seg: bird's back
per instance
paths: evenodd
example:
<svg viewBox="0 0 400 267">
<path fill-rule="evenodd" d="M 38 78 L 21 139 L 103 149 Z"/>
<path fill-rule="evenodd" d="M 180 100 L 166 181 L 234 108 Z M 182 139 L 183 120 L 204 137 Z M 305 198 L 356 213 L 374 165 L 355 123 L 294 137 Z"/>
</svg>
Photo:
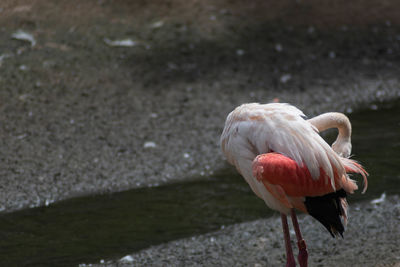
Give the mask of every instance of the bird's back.
<svg viewBox="0 0 400 267">
<path fill-rule="evenodd" d="M 248 164 L 252 162 L 257 155 L 273 151 L 284 155 L 292 159 L 301 166 L 305 164 L 308 168 L 313 179 L 320 178 L 320 168 L 327 174 L 328 182 L 334 186 L 334 169 L 340 174 L 344 174 L 345 170 L 338 156 L 332 149 L 320 136 L 315 128 L 303 118 L 304 114 L 297 108 L 288 104 L 277 103 L 267 104 L 262 104 L 253 103 L 241 105 L 229 114 L 226 121 L 224 130 L 221 137 L 221 146 L 224 153 L 229 162 L 237 167 L 239 171 L 244 175 L 242 168 L 247 168 Z M 250 167 L 250 174 L 246 174 L 251 176 L 251 165 Z"/>
</svg>

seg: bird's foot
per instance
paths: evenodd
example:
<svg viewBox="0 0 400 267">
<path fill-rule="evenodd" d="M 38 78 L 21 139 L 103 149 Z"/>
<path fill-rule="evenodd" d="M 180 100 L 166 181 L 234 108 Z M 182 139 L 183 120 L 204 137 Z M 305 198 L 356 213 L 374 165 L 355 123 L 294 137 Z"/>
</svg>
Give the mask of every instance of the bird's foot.
<svg viewBox="0 0 400 267">
<path fill-rule="evenodd" d="M 291 259 L 293 260 L 287 259 L 286 267 L 295 267 L 296 265 L 294 258 Z"/>
<path fill-rule="evenodd" d="M 302 240 L 298 241 L 298 246 L 299 250 L 298 259 L 300 266 L 301 267 L 307 267 L 308 265 L 308 253 L 306 244 L 304 240 L 305 239 L 300 239 Z"/>
</svg>

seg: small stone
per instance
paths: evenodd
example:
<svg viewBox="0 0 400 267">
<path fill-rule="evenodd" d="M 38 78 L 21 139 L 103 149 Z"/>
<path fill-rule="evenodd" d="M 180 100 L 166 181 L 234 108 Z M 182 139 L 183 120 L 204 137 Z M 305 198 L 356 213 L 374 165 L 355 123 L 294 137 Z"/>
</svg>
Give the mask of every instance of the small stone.
<svg viewBox="0 0 400 267">
<path fill-rule="evenodd" d="M 286 83 L 290 80 L 292 79 L 292 78 L 291 74 L 283 74 L 280 78 L 280 82 L 285 84 Z"/>
<path fill-rule="evenodd" d="M 281 52 L 283 49 L 282 45 L 279 43 L 278 42 L 275 46 L 275 50 L 278 52 Z"/>
<path fill-rule="evenodd" d="M 121 262 L 133 262 L 134 260 L 132 256 L 128 255 L 120 259 Z"/>
<path fill-rule="evenodd" d="M 145 148 L 155 148 L 157 146 L 155 142 L 151 141 L 146 141 L 143 146 Z"/>
<path fill-rule="evenodd" d="M 236 50 L 236 54 L 239 56 L 243 56 L 245 53 L 245 51 L 241 49 L 237 49 L 239 50 Z"/>
</svg>

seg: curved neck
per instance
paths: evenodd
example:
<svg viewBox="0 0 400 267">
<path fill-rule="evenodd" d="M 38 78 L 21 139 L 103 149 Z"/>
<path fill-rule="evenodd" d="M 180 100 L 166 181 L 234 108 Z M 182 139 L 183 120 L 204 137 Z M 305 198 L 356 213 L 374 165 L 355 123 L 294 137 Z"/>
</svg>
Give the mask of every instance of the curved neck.
<svg viewBox="0 0 400 267">
<path fill-rule="evenodd" d="M 336 141 L 341 140 L 346 141 L 350 141 L 352 128 L 351 129 L 351 124 L 348 118 L 348 117 L 341 113 L 333 112 L 329 112 L 331 113 L 325 113 L 308 120 L 311 124 L 317 128 L 319 132 L 326 130 L 330 128 L 337 128 L 339 133 L 337 138 Z"/>
<path fill-rule="evenodd" d="M 323 131 L 330 128 L 338 128 L 338 135 L 335 141 L 332 145 L 332 149 L 340 156 L 345 157 L 350 157 L 352 147 L 351 142 L 351 125 L 349 120 L 344 114 L 340 113 L 336 113 L 332 112 L 333 113 L 325 113 L 313 118 L 307 121 L 309 122 L 319 130 L 317 131 Z"/>
</svg>

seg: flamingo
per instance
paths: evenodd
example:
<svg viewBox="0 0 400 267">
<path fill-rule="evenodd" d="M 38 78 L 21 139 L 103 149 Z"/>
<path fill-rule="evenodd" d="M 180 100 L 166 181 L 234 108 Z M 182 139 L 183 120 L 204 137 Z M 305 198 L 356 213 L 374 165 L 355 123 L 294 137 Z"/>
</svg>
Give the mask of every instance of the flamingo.
<svg viewBox="0 0 400 267">
<path fill-rule="evenodd" d="M 348 173 L 357 173 L 362 175 L 364 182 L 363 194 L 367 188 L 367 173 L 360 164 L 349 158 L 351 151 L 351 125 L 349 119 L 342 113 L 331 112 L 306 120 L 302 111 L 292 105 L 283 103 L 274 103 L 266 104 L 251 103 L 241 105 L 232 111 L 227 117 L 220 141 L 222 150 L 229 163 L 235 166 L 237 170 L 245 179 L 255 194 L 265 202 L 267 206 L 280 212 L 283 230 L 287 260 L 286 267 L 292 267 L 296 265 L 291 245 L 287 217 L 290 213 L 299 251 L 298 260 L 301 267 L 307 266 L 308 254 L 306 243 L 302 236 L 296 215 L 295 209 L 310 215 L 319 221 L 333 237 L 341 235 L 343 238 L 344 227 L 347 223 L 347 193 L 352 193 L 358 188 L 354 180 L 350 179 Z M 336 141 L 330 147 L 318 133 L 329 128 L 338 128 L 338 135 Z"/>
</svg>

